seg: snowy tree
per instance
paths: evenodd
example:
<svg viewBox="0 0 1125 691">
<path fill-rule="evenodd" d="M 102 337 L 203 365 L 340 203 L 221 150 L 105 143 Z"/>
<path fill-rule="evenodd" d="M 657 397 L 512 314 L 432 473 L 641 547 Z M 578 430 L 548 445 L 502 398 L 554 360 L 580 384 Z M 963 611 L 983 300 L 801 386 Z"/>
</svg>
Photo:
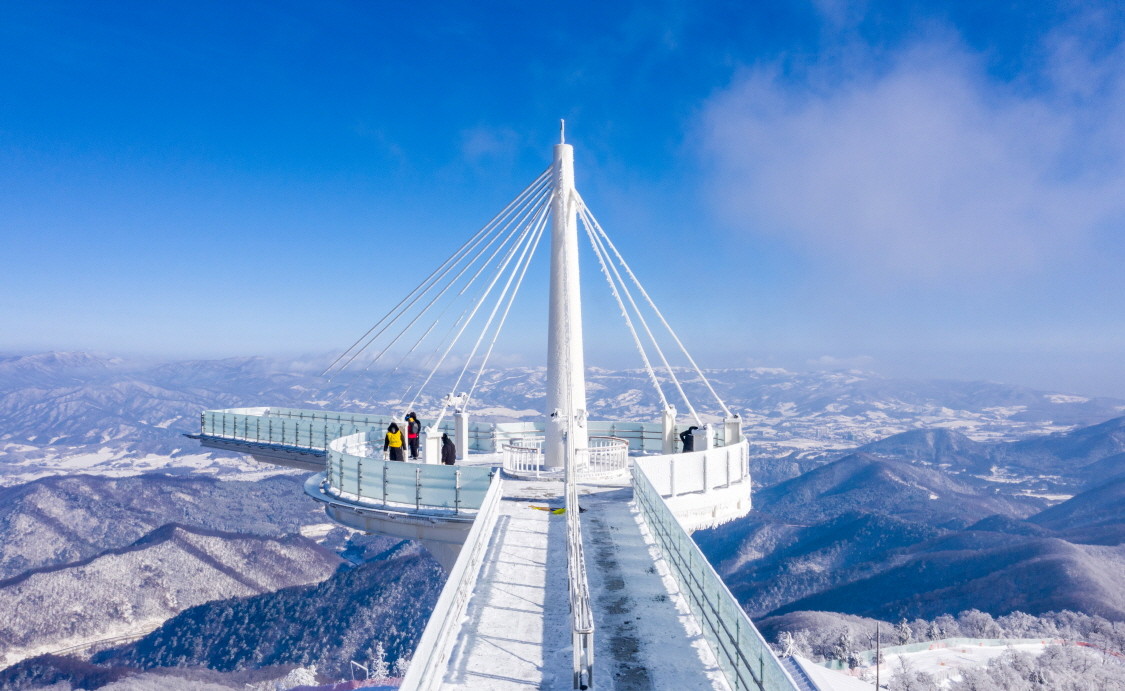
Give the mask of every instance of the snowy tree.
<svg viewBox="0 0 1125 691">
<path fill-rule="evenodd" d="M 854 669 L 859 665 L 859 661 L 857 647 L 850 628 L 844 627 L 840 629 L 832 650 L 832 654 L 833 658 L 847 665 L 850 669 Z"/>
<path fill-rule="evenodd" d="M 896 642 L 900 645 L 905 645 L 911 643 L 913 639 L 913 635 L 912 630 L 908 622 L 905 618 L 902 618 L 896 626 Z"/>
<path fill-rule="evenodd" d="M 940 687 L 931 675 L 915 670 L 907 655 L 899 655 L 893 674 L 887 686 L 890 691 L 937 691 Z"/>
<path fill-rule="evenodd" d="M 376 643 L 374 655 L 369 666 L 371 677 L 377 679 L 383 679 L 389 677 L 390 673 L 390 668 L 386 658 L 386 652 L 383 643 L 380 641 Z"/>
<path fill-rule="evenodd" d="M 958 623 L 964 636 L 976 638 L 999 638 L 1002 634 L 1001 630 L 991 615 L 976 609 L 961 612 L 958 616 Z"/>
</svg>

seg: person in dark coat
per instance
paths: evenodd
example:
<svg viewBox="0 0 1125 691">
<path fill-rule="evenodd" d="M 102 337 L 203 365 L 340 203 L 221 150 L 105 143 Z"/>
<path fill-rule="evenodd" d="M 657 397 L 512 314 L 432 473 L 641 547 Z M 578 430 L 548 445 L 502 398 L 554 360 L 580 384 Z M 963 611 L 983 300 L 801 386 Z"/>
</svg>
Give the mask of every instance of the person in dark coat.
<svg viewBox="0 0 1125 691">
<path fill-rule="evenodd" d="M 441 463 L 448 465 L 454 465 L 456 460 L 456 448 L 454 442 L 450 439 L 446 433 L 443 433 L 441 441 L 442 445 L 441 452 Z"/>
<path fill-rule="evenodd" d="M 392 422 L 389 426 L 385 436 L 384 449 L 384 453 L 389 453 L 389 459 L 392 461 L 404 461 L 404 450 L 403 435 L 396 423 Z"/>
<path fill-rule="evenodd" d="M 415 413 L 412 411 L 406 416 L 407 438 L 410 455 L 411 460 L 417 461 L 419 457 L 419 446 L 421 425 Z"/>
<path fill-rule="evenodd" d="M 683 452 L 692 452 L 694 449 L 694 431 L 699 428 L 693 425 L 686 430 L 680 433 L 679 435 L 682 445 Z"/>
</svg>

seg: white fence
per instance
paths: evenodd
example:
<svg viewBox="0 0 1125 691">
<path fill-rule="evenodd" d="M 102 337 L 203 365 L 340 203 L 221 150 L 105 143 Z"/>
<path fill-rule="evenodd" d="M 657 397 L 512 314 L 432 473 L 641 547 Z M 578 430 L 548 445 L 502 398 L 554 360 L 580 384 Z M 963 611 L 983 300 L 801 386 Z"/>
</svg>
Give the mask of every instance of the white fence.
<svg viewBox="0 0 1125 691">
<path fill-rule="evenodd" d="M 743 441 L 736 444 L 702 451 L 642 458 L 636 459 L 636 463 L 643 467 L 647 478 L 662 497 L 673 497 L 686 494 L 701 493 L 716 489 L 729 487 L 749 478 L 748 443 Z"/>
<path fill-rule="evenodd" d="M 609 478 L 622 473 L 628 468 L 630 446 L 627 439 L 594 436 L 589 438 L 589 448 L 577 449 L 577 477 L 580 482 Z M 502 446 L 503 468 L 511 476 L 521 478 L 552 479 L 563 479 L 563 468 L 550 468 L 544 465 L 545 459 L 542 449 L 543 438 L 521 438 Z"/>
<path fill-rule="evenodd" d="M 502 481 L 496 477 L 492 482 L 431 615 L 412 658 L 400 688 L 424 691 L 440 688 L 452 649 L 456 642 L 466 607 L 474 589 L 482 561 L 495 527 L 502 490 Z"/>
</svg>

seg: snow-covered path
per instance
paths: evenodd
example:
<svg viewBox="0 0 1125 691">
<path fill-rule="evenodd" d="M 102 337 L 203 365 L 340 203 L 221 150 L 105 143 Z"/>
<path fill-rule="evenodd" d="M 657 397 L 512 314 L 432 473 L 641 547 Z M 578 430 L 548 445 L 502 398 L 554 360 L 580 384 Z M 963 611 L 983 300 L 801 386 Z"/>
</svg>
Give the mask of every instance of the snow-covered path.
<svg viewBox="0 0 1125 691">
<path fill-rule="evenodd" d="M 569 622 L 566 575 L 565 517 L 531 508 L 535 506 L 560 505 L 561 484 L 507 482 L 493 538 L 482 564 L 474 593 L 469 603 L 459 641 L 453 651 L 443 686 L 450 689 L 485 689 L 570 688 L 569 655 Z"/>
<path fill-rule="evenodd" d="M 451 689 L 570 689 L 572 685 L 569 617 L 566 572 L 566 517 L 532 507 L 561 507 L 561 484 L 508 481 L 496 526 L 442 686 Z M 599 689 L 639 690 L 673 688 L 728 688 L 661 559 L 654 562 L 656 552 L 631 503 L 631 488 L 618 486 L 581 487 L 583 537 L 596 627 L 594 680 Z"/>
</svg>

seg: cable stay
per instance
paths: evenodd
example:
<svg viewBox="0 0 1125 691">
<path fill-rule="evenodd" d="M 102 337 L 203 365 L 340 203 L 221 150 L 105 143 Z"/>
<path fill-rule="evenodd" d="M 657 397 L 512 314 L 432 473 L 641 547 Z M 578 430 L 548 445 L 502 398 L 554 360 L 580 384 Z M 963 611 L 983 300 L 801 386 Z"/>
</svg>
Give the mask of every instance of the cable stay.
<svg viewBox="0 0 1125 691">
<path fill-rule="evenodd" d="M 550 176 L 554 166 L 548 166 L 543 172 L 500 212 L 460 247 L 425 279 L 411 291 L 330 364 L 320 375 L 325 376 L 336 367 L 338 372 L 347 367 L 366 346 L 348 357 L 350 353 L 388 319 L 397 312 L 405 311 L 421 297 L 417 293 L 424 294 L 470 251 L 498 226 L 501 221 L 511 215 L 515 209 L 521 206 L 529 196 L 534 196 L 550 185 Z M 376 338 L 383 332 L 381 331 L 370 338 Z M 349 358 L 342 364 L 338 364 L 345 358 Z"/>
<path fill-rule="evenodd" d="M 605 242 L 624 270 L 645 299 L 649 306 L 656 315 L 676 344 L 679 349 L 695 371 L 695 374 L 699 376 L 703 383 L 714 398 L 719 404 L 724 415 L 730 416 L 730 410 L 719 395 L 714 389 L 710 381 L 704 374 L 700 366 L 695 364 L 695 360 L 687 350 L 684 344 L 661 312 L 640 282 L 635 275 L 614 244 L 609 235 L 606 234 L 604 229 L 591 212 L 579 194 L 578 199 L 583 204 L 579 208 L 583 210 L 582 217 L 592 223 L 597 235 Z M 699 420 L 699 416 L 695 415 L 696 420 Z M 577 190 L 574 195 L 578 195 Z M 675 381 L 675 374 L 673 378 Z"/>
<path fill-rule="evenodd" d="M 343 393 L 403 341 L 410 344 L 391 369 L 384 371 L 380 381 L 392 380 L 425 344 L 442 333 L 417 370 L 426 373 L 419 383 L 407 383 L 397 403 L 403 406 L 400 418 L 421 403 L 425 392 L 504 278 L 471 348 L 436 412 L 437 425 L 441 423 L 454 400 L 464 409 L 475 394 L 532 261 L 550 221 L 550 211 L 557 195 L 554 165 L 549 167 L 360 337 L 324 370 L 330 381 L 353 364 L 361 354 L 370 350 L 374 353 L 353 380 L 346 385 Z M 578 192 L 571 187 L 565 205 L 574 207 L 569 213 L 580 222 L 650 380 L 665 410 L 671 408 L 656 363 L 683 401 L 690 416 L 701 427 L 704 420 L 690 400 L 678 375 L 644 311 L 651 311 L 728 418 L 731 413 Z M 472 369 L 476 371 L 466 392 L 458 397 L 458 390 Z M 458 302 L 463 306 L 455 320 L 447 322 Z"/>
</svg>

